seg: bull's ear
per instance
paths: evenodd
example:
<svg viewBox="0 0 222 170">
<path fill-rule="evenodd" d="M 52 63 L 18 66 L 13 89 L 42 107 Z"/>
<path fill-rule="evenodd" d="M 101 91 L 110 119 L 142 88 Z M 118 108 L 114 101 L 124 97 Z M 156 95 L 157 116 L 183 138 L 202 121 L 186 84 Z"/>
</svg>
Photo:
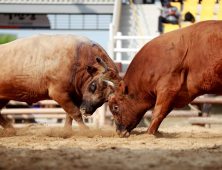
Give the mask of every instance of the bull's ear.
<svg viewBox="0 0 222 170">
<path fill-rule="evenodd" d="M 123 95 L 127 95 L 128 93 L 128 86 L 125 85 L 124 81 L 121 81 L 118 83 L 117 92 Z"/>
<path fill-rule="evenodd" d="M 85 68 L 90 75 L 93 76 L 95 75 L 93 74 L 97 73 L 95 72 L 99 70 L 93 66 L 88 66 L 88 64 Z"/>
</svg>

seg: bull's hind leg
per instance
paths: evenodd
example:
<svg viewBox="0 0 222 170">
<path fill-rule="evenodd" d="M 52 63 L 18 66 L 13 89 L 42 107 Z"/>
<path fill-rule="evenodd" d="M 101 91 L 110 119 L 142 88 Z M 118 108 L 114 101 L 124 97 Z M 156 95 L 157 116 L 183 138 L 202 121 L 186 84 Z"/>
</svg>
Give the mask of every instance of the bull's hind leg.
<svg viewBox="0 0 222 170">
<path fill-rule="evenodd" d="M 12 129 L 15 133 L 15 130 L 11 124 L 12 123 L 7 122 L 1 114 L 0 115 L 0 125 L 5 129 Z M 10 101 L 8 100 L 0 100 L 0 111 L 5 105 L 6 107 L 6 104 Z"/>
</svg>

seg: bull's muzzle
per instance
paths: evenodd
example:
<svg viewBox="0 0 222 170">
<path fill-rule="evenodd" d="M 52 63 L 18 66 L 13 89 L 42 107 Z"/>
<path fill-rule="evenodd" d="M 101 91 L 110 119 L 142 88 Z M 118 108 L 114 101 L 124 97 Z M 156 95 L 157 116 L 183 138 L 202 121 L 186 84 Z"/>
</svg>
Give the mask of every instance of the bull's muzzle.
<svg viewBox="0 0 222 170">
<path fill-rule="evenodd" d="M 130 132 L 126 131 L 128 130 L 122 131 L 117 130 L 118 135 L 122 138 L 125 137 L 129 137 L 130 136 Z"/>
<path fill-rule="evenodd" d="M 85 101 L 81 104 L 80 109 L 80 111 L 83 116 L 91 116 L 94 112 L 94 108 L 90 102 Z"/>
<path fill-rule="evenodd" d="M 130 136 L 130 132 L 127 131 L 127 129 L 125 129 L 125 127 L 121 124 L 117 122 L 115 122 L 116 126 L 116 131 L 121 138 L 125 137 L 129 137 Z"/>
<path fill-rule="evenodd" d="M 80 108 L 81 115 L 85 118 L 89 117 L 87 116 L 92 116 L 92 114 L 87 114 L 86 109 L 83 107 Z"/>
</svg>

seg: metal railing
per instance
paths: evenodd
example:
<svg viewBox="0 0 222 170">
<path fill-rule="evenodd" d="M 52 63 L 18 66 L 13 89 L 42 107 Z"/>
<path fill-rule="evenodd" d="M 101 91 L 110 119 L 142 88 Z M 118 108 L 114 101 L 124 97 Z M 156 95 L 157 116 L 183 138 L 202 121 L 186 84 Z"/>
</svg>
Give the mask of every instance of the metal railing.
<svg viewBox="0 0 222 170">
<path fill-rule="evenodd" d="M 92 14 L 91 15 L 87 14 L 48 14 L 47 16 L 49 20 L 51 28 L 52 29 L 79 30 L 108 30 L 109 28 L 109 24 L 112 19 L 112 15 Z"/>
<path fill-rule="evenodd" d="M 119 31 L 115 37 L 114 35 L 114 40 L 116 40 L 116 47 L 112 49 L 114 53 L 116 53 L 115 57 L 114 58 L 114 62 L 119 62 L 123 64 L 130 64 L 133 58 L 131 57 L 130 56 L 127 60 L 123 60 L 122 57 L 122 53 L 127 52 L 132 52 L 137 53 L 142 47 L 141 45 L 141 48 L 122 48 L 122 40 L 146 40 L 145 42 L 147 43 L 148 42 L 155 38 L 157 36 L 122 36 L 122 33 L 120 32 Z"/>
<path fill-rule="evenodd" d="M 108 52 L 111 58 L 114 59 L 114 54 L 113 50 L 115 43 L 114 36 L 114 34 L 115 36 L 119 29 L 120 18 L 122 5 L 122 1 L 120 0 L 115 0 L 114 8 L 113 10 L 113 14 L 112 23 L 110 23 L 109 28 L 109 37 L 108 48 Z"/>
<path fill-rule="evenodd" d="M 0 0 L 0 3 L 13 4 L 114 4 L 115 0 Z"/>
</svg>

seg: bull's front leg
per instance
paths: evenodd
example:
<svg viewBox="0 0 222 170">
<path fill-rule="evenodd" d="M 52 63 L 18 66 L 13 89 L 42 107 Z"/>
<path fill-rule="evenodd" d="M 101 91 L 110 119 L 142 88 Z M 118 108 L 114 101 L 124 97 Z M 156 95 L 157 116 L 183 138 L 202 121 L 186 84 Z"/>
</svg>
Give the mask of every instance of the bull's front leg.
<svg viewBox="0 0 222 170">
<path fill-rule="evenodd" d="M 161 123 L 166 116 L 171 112 L 174 107 L 172 104 L 174 100 L 179 93 L 183 85 L 185 77 L 185 70 L 177 75 L 176 77 L 175 73 L 174 75 L 164 76 L 161 81 L 160 79 L 156 87 L 156 91 L 157 97 L 156 103 L 153 111 L 151 124 L 146 132 L 146 133 L 155 135 L 156 133 L 157 137 L 160 133 L 159 134 L 158 129 Z"/>
<path fill-rule="evenodd" d="M 147 131 L 146 132 L 146 133 L 158 136 L 162 136 L 162 135 L 158 130 L 159 127 L 161 123 L 164 119 L 170 112 L 173 109 L 172 106 L 165 104 L 161 104 L 163 105 L 156 105 L 153 111 L 151 122 L 151 123 Z"/>
<path fill-rule="evenodd" d="M 81 113 L 79 109 L 73 102 L 71 99 L 66 99 L 64 103 L 64 101 L 57 101 L 62 108 L 67 112 L 67 115 L 65 124 L 64 128 L 66 129 L 70 129 L 71 131 L 72 127 L 72 119 L 74 119 L 77 123 L 79 126 L 81 130 L 88 129 L 89 129 L 88 126 L 85 125 L 83 121 Z"/>
<path fill-rule="evenodd" d="M 50 91 L 49 93 L 50 97 L 58 103 L 67 113 L 66 121 L 65 126 L 65 128 L 70 129 L 71 129 L 72 121 L 73 118 L 77 123 L 79 125 L 80 129 L 89 129 L 88 126 L 85 125 L 83 121 L 81 113 L 79 109 L 73 102 L 71 98 L 70 98 L 68 93 L 62 92 L 64 93 L 59 93 L 59 92 L 55 90 L 56 91 Z"/>
<path fill-rule="evenodd" d="M 154 135 L 159 136 L 161 135 L 159 131 L 158 133 L 158 129 L 161 123 L 166 116 L 171 112 L 174 107 L 173 108 L 172 103 L 179 91 L 180 90 L 176 91 L 167 90 L 167 91 L 158 94 L 160 95 L 157 96 L 157 100 L 153 111 L 151 124 L 146 132 L 146 133 Z"/>
</svg>

